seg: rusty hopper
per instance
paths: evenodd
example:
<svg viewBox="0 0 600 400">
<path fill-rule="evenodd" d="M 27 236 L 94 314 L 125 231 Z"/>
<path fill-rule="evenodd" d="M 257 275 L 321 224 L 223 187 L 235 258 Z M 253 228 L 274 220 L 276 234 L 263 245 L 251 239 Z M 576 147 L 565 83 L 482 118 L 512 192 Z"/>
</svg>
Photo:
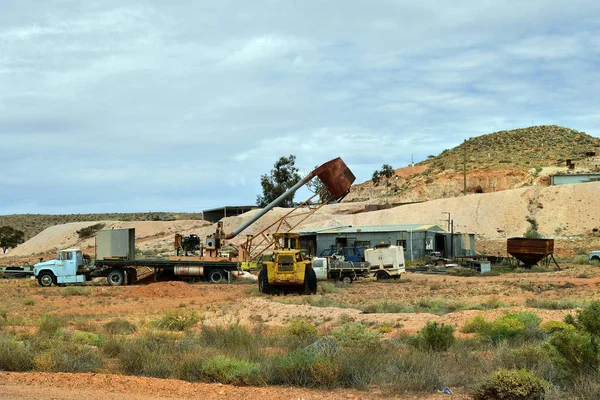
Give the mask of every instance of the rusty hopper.
<svg viewBox="0 0 600 400">
<path fill-rule="evenodd" d="M 550 255 L 553 259 L 554 243 L 554 239 L 539 239 L 516 237 L 518 238 L 511 238 L 507 239 L 507 252 L 514 257 L 525 264 L 527 266 L 532 266 L 543 260 L 548 258 Z"/>
</svg>

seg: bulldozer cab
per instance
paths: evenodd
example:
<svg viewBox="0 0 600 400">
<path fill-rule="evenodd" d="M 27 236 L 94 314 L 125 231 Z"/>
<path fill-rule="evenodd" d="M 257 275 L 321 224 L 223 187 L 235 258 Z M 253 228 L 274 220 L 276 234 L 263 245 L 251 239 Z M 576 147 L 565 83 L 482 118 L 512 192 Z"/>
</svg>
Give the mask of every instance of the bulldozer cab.
<svg viewBox="0 0 600 400">
<path fill-rule="evenodd" d="M 274 233 L 273 235 L 275 250 L 280 250 L 284 249 L 289 250 L 300 250 L 299 241 L 300 235 L 297 233 L 286 232 L 284 233 Z"/>
</svg>

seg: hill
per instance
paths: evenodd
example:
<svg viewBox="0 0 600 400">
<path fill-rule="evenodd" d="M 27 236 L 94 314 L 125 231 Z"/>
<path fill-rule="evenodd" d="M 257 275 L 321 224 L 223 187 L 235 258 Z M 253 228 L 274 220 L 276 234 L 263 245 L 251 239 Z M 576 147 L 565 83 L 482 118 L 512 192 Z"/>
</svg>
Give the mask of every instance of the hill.
<svg viewBox="0 0 600 400">
<path fill-rule="evenodd" d="M 34 214 L 0 215 L 0 226 L 9 226 L 25 232 L 25 241 L 36 235 L 48 227 L 75 222 L 106 221 L 165 221 L 188 220 L 202 220 L 202 213 L 180 213 L 158 212 L 138 213 L 71 214 Z"/>
<path fill-rule="evenodd" d="M 396 169 L 394 177 L 376 186 L 370 180 L 354 186 L 345 201 L 369 201 L 379 203 L 409 203 L 453 197 L 462 195 L 465 189 L 464 180 L 466 171 L 466 189 L 468 193 L 486 193 L 537 185 L 548 186 L 550 174 L 600 172 L 600 139 L 579 131 L 559 126 L 535 126 L 527 128 L 498 132 L 467 139 L 459 146 L 444 151 L 437 156 L 430 155 L 428 159 L 413 165 Z M 567 159 L 574 165 L 572 170 L 567 165 Z"/>
</svg>

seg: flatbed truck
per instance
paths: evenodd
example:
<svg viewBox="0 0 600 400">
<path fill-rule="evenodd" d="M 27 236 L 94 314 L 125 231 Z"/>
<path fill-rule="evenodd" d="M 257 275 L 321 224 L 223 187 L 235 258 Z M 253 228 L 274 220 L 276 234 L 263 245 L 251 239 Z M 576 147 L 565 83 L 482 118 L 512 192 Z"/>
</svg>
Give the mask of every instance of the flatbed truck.
<svg viewBox="0 0 600 400">
<path fill-rule="evenodd" d="M 214 283 L 230 281 L 232 274 L 239 270 L 239 262 L 223 260 L 214 261 L 206 260 L 193 260 L 177 259 L 173 260 L 161 259 L 135 259 L 135 228 L 99 231 L 96 240 L 96 260 L 92 263 L 89 257 L 83 254 L 81 250 L 76 248 L 60 250 L 56 259 L 34 264 L 33 273 L 41 286 L 61 285 L 68 284 L 85 283 L 97 277 L 105 277 L 109 285 L 116 286 L 134 283 L 138 280 L 140 268 L 150 269 L 155 279 L 162 277 L 189 279 L 204 279 Z"/>
</svg>

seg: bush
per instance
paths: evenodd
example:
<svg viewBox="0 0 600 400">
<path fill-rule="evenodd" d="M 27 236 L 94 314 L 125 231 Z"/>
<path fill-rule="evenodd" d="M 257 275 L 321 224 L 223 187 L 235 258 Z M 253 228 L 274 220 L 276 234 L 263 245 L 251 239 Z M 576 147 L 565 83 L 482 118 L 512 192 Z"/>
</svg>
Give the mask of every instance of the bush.
<svg viewBox="0 0 600 400">
<path fill-rule="evenodd" d="M 137 329 L 136 325 L 124 319 L 115 319 L 104 324 L 104 331 L 109 334 L 126 335 L 130 334 L 135 333 Z"/>
<path fill-rule="evenodd" d="M 379 332 L 372 332 L 368 330 L 367 326 L 361 323 L 349 323 L 336 328 L 333 330 L 332 335 L 342 346 L 349 347 L 374 347 L 379 345 L 379 341 L 382 336 Z"/>
<path fill-rule="evenodd" d="M 323 294 L 334 293 L 338 293 L 340 290 L 334 283 L 330 282 L 319 282 L 318 287 L 318 289 L 319 293 Z"/>
<path fill-rule="evenodd" d="M 517 338 L 526 338 L 534 336 L 538 330 L 539 323 L 541 322 L 541 318 L 534 314 L 529 312 L 520 312 L 518 313 L 510 313 L 498 318 L 485 327 L 481 335 L 490 339 L 492 342 L 497 343 L 501 341 L 514 339 Z"/>
<path fill-rule="evenodd" d="M 449 349 L 455 341 L 454 333 L 455 329 L 452 325 L 442 324 L 444 323 L 439 324 L 436 322 L 427 322 L 424 328 L 419 333 L 419 342 L 422 347 L 429 350 L 438 351 L 445 351 Z"/>
<path fill-rule="evenodd" d="M 318 332 L 316 328 L 312 323 L 304 321 L 298 320 L 293 320 L 286 326 L 282 328 L 279 332 L 286 336 L 291 336 L 296 337 L 302 340 L 313 338 L 318 336 Z"/>
<path fill-rule="evenodd" d="M 48 338 L 58 336 L 62 333 L 62 329 L 67 327 L 68 323 L 66 318 L 54 315 L 46 315 L 41 317 L 39 326 L 38 331 L 39 336 Z"/>
<path fill-rule="evenodd" d="M 6 336 L 0 334 L 0 370 L 5 371 L 28 371 L 34 368 L 33 357 L 34 355 L 32 349 L 25 343 L 10 337 Z"/>
<path fill-rule="evenodd" d="M 546 387 L 549 386 L 547 382 L 534 376 L 531 372 L 525 369 L 518 370 L 500 369 L 493 373 L 491 378 L 474 391 L 473 396 L 473 400 L 543 400 Z"/>
<path fill-rule="evenodd" d="M 572 262 L 575 264 L 579 264 L 581 265 L 585 264 L 589 264 L 589 259 L 588 255 L 584 254 L 580 254 L 575 256 Z"/>
<path fill-rule="evenodd" d="M 177 310 L 168 312 L 162 317 L 158 320 L 154 322 L 155 328 L 173 331 L 183 331 L 189 329 L 194 326 L 198 323 L 200 318 L 194 310 L 190 310 L 187 314 L 182 310 Z"/>
<path fill-rule="evenodd" d="M 225 384 L 246 385 L 258 385 L 261 381 L 261 369 L 259 364 L 246 361 L 233 359 L 219 356 L 207 360 L 204 364 L 201 371 L 201 376 L 206 380 L 210 382 L 216 382 Z"/>
<path fill-rule="evenodd" d="M 529 307 L 543 309 L 557 310 L 572 309 L 580 307 L 582 302 L 570 299 L 566 299 L 554 300 L 539 298 L 528 298 L 526 301 L 526 306 Z"/>
<path fill-rule="evenodd" d="M 276 355 L 271 358 L 267 374 L 267 379 L 269 384 L 276 384 L 300 386 L 305 387 L 314 386 L 315 382 L 311 367 L 315 358 L 324 359 L 322 356 L 318 356 L 314 353 L 305 349 L 297 349 L 284 356 Z"/>
<path fill-rule="evenodd" d="M 597 350 L 592 343 L 591 337 L 588 333 L 571 330 L 564 330 L 555 333 L 550 340 L 550 343 L 555 350 L 554 361 L 561 366 L 571 375 L 580 375 L 590 373 L 594 373 L 598 370 L 599 362 Z"/>
<path fill-rule="evenodd" d="M 88 288 L 80 286 L 71 286 L 64 288 L 62 291 L 62 295 L 65 296 L 88 296 L 91 294 L 91 290 Z"/>
<path fill-rule="evenodd" d="M 149 332 L 142 337 L 122 342 L 121 351 L 117 356 L 124 372 L 128 374 L 146 376 L 160 378 L 170 378 L 175 377 L 176 367 L 183 356 L 178 347 L 178 343 L 168 335 L 157 332 Z"/>
<path fill-rule="evenodd" d="M 52 372 L 93 372 L 98 370 L 102 365 L 102 359 L 96 350 L 91 346 L 62 342 L 55 342 L 55 344 L 49 349 L 37 354 L 34 358 L 34 363 L 37 370 Z"/>
<path fill-rule="evenodd" d="M 574 326 L 565 322 L 559 321 L 549 320 L 551 321 L 547 321 L 540 325 L 540 329 L 544 332 L 548 334 L 552 334 L 558 332 L 566 330 L 575 330 Z"/>
<path fill-rule="evenodd" d="M 413 392 L 429 392 L 436 388 L 444 387 L 446 384 L 442 375 L 442 360 L 439 353 L 429 352 L 425 352 L 418 350 L 414 350 L 400 356 L 392 357 L 389 359 L 385 368 L 384 379 L 394 392 L 398 393 Z"/>
<path fill-rule="evenodd" d="M 600 336 L 600 301 L 594 301 L 588 306 L 578 312 L 577 317 L 577 321 L 582 328 L 591 335 L 596 338 Z"/>
<path fill-rule="evenodd" d="M 101 342 L 101 338 L 96 334 L 88 332 L 74 332 L 71 338 L 71 342 L 78 344 L 92 346 L 99 346 Z"/>
<path fill-rule="evenodd" d="M 481 316 L 475 316 L 474 318 L 466 322 L 461 329 L 461 332 L 466 333 L 482 333 L 487 329 L 490 324 Z"/>
<path fill-rule="evenodd" d="M 79 236 L 80 239 L 86 239 L 90 238 L 96 234 L 96 232 L 104 228 L 106 224 L 102 223 L 96 223 L 98 224 L 91 225 L 89 226 L 76 231 L 76 232 Z"/>
</svg>

